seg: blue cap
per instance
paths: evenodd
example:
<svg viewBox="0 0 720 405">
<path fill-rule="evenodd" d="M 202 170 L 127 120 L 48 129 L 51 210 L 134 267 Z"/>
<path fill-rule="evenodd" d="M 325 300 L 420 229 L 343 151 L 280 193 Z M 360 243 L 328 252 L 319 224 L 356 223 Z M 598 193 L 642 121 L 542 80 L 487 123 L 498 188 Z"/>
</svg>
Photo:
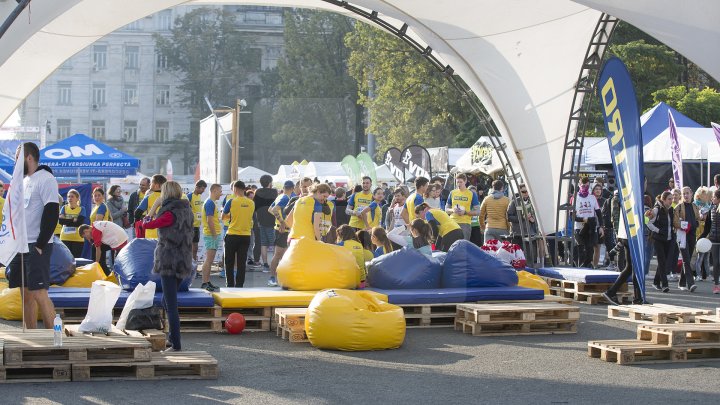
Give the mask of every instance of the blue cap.
<svg viewBox="0 0 720 405">
<path fill-rule="evenodd" d="M 296 187 L 295 186 L 295 183 L 293 181 L 289 180 L 287 180 L 286 182 L 285 180 L 284 187 L 285 189 L 292 188 Z"/>
</svg>

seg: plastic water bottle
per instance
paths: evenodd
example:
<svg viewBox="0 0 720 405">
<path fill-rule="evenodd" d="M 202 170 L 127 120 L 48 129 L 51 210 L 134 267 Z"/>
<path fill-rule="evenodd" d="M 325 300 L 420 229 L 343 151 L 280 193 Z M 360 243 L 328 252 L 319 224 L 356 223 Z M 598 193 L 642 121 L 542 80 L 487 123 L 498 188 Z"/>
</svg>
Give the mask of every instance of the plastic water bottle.
<svg viewBox="0 0 720 405">
<path fill-rule="evenodd" d="M 58 346 L 56 347 L 62 346 L 63 324 L 60 314 L 56 314 L 56 316 L 54 320 L 54 346 Z"/>
</svg>

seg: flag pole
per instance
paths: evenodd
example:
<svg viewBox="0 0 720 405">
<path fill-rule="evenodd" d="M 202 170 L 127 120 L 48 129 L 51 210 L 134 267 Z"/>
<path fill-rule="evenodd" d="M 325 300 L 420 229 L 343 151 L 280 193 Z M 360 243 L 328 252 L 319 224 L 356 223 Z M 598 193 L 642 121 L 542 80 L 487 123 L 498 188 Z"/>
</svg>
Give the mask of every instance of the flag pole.
<svg viewBox="0 0 720 405">
<path fill-rule="evenodd" d="M 24 270 L 24 254 L 20 252 L 21 258 L 20 262 L 21 264 L 20 270 L 21 274 L 21 299 L 22 313 L 22 317 L 23 333 L 27 332 L 26 331 L 25 314 L 25 293 Z"/>
</svg>

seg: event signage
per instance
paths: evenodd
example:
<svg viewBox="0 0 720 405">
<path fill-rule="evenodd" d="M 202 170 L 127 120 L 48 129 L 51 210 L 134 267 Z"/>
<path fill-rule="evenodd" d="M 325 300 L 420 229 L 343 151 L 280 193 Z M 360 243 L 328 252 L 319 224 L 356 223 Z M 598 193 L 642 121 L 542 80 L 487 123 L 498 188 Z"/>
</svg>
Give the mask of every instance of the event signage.
<svg viewBox="0 0 720 405">
<path fill-rule="evenodd" d="M 346 155 L 341 162 L 341 165 L 345 171 L 349 178 L 349 181 L 351 185 L 361 184 L 361 171 L 356 158 L 351 155 Z"/>
<path fill-rule="evenodd" d="M 643 199 L 643 146 L 638 105 L 630 76 L 623 62 L 615 56 L 604 63 L 599 78 L 597 88 L 606 131 L 609 142 L 612 161 L 623 207 L 622 214 L 625 222 L 632 265 L 643 301 L 645 298 L 645 251 Z"/>
<path fill-rule="evenodd" d="M 40 163 L 49 166 L 57 177 L 79 176 L 102 177 L 115 177 L 131 175 L 135 174 L 140 164 L 139 159 L 104 144 L 82 134 L 76 134 L 40 151 Z"/>
<path fill-rule="evenodd" d="M 719 124 L 712 122 L 711 121 L 711 125 L 713 129 L 714 133 L 714 134 L 719 145 L 720 145 L 720 124 Z"/>
<path fill-rule="evenodd" d="M 24 147 L 21 145 L 18 152 L 6 201 L 2 210 L 2 223 L 0 226 L 0 263 L 9 264 L 17 253 L 27 253 L 28 249 L 27 234 L 24 209 L 25 205 L 24 186 Z"/>
<path fill-rule="evenodd" d="M 404 149 L 401 155 L 401 161 L 406 171 L 410 173 L 412 177 L 424 177 L 430 180 L 431 176 L 431 160 L 428 151 L 424 148 L 418 145 L 411 145 Z"/>
<path fill-rule="evenodd" d="M 671 158 L 674 182 L 676 188 L 683 189 L 683 172 L 681 152 L 679 143 L 676 124 L 671 112 L 668 108 L 669 129 L 671 144 Z"/>
<path fill-rule="evenodd" d="M 402 152 L 398 148 L 392 147 L 385 152 L 385 156 L 384 163 L 391 173 L 400 183 L 404 183 L 404 175 L 403 166 L 401 162 L 401 156 Z"/>
<path fill-rule="evenodd" d="M 357 156 L 356 160 L 359 167 L 362 175 L 367 176 L 371 178 L 373 184 L 377 184 L 377 177 L 374 163 L 372 159 L 369 154 L 365 152 L 362 152 Z"/>
</svg>

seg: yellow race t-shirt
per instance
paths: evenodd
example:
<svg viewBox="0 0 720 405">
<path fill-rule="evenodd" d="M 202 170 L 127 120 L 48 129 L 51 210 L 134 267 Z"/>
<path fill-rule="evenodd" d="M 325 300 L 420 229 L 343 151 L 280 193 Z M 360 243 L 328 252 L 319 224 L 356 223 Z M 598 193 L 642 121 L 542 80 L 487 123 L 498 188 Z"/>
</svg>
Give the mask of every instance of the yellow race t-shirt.
<svg viewBox="0 0 720 405">
<path fill-rule="evenodd" d="M 328 201 L 327 203 L 330 209 L 330 214 L 326 214 L 323 212 L 321 216 L 321 221 L 320 225 L 321 235 L 326 236 L 333 225 L 332 220 L 334 209 L 334 204 L 332 201 Z"/>
<path fill-rule="evenodd" d="M 405 206 L 408 212 L 408 219 L 410 224 L 415 218 L 416 220 L 415 208 L 424 202 L 424 199 L 422 195 L 416 193 L 412 193 L 406 200 Z"/>
<path fill-rule="evenodd" d="M 84 241 L 83 237 L 79 235 L 77 228 L 72 226 L 63 225 L 60 236 L 60 241 L 77 242 L 82 242 Z M 68 203 L 61 208 L 60 214 L 64 216 L 69 219 L 74 219 L 81 215 L 85 216 L 84 208 L 79 205 L 73 209 Z"/>
<path fill-rule="evenodd" d="M 203 204 L 203 208 L 202 217 L 201 216 L 203 231 L 203 235 L 212 236 L 212 234 L 208 225 L 208 217 L 211 217 L 214 227 L 216 234 L 215 236 L 221 235 L 222 229 L 220 219 L 220 213 L 217 206 L 216 202 L 210 198 L 207 198 Z"/>
<path fill-rule="evenodd" d="M 293 223 L 289 233 L 289 239 L 299 239 L 303 237 L 307 238 L 311 240 L 315 240 L 314 223 L 314 213 L 322 213 L 322 205 L 311 195 L 297 199 L 293 208 Z"/>
<path fill-rule="evenodd" d="M 236 196 L 236 197 L 226 202 L 223 210 L 223 214 L 230 215 L 229 225 L 227 235 L 231 235 L 250 236 L 253 228 L 253 215 L 255 207 L 253 200 L 250 199 L 244 196 Z"/>
<path fill-rule="evenodd" d="M 471 224 L 472 220 L 472 217 L 466 213 L 471 211 L 473 206 L 480 206 L 477 195 L 472 191 L 468 189 L 463 190 L 455 189 L 450 192 L 447 203 L 452 205 L 448 206 L 454 208 L 458 206 L 464 209 L 466 214 L 459 215 L 453 212 L 449 217 L 459 224 Z"/>
<path fill-rule="evenodd" d="M 348 200 L 347 205 L 354 213 L 359 213 L 373 202 L 373 197 L 372 193 L 368 192 L 360 192 L 352 195 L 350 199 Z M 364 229 L 365 227 L 364 223 L 361 218 L 356 216 L 352 216 L 349 221 L 349 226 L 359 229 Z"/>
<path fill-rule="evenodd" d="M 425 218 L 428 222 L 433 221 L 437 223 L 439 228 L 438 231 L 440 236 L 444 236 L 451 231 L 456 229 L 460 229 L 460 227 L 448 214 L 443 211 L 439 209 L 430 209 L 426 214 Z"/>
<path fill-rule="evenodd" d="M 197 228 L 201 226 L 202 220 L 202 210 L 204 203 L 201 195 L 196 194 L 194 193 L 188 193 L 187 198 L 189 202 L 194 215 L 193 227 Z"/>
</svg>

